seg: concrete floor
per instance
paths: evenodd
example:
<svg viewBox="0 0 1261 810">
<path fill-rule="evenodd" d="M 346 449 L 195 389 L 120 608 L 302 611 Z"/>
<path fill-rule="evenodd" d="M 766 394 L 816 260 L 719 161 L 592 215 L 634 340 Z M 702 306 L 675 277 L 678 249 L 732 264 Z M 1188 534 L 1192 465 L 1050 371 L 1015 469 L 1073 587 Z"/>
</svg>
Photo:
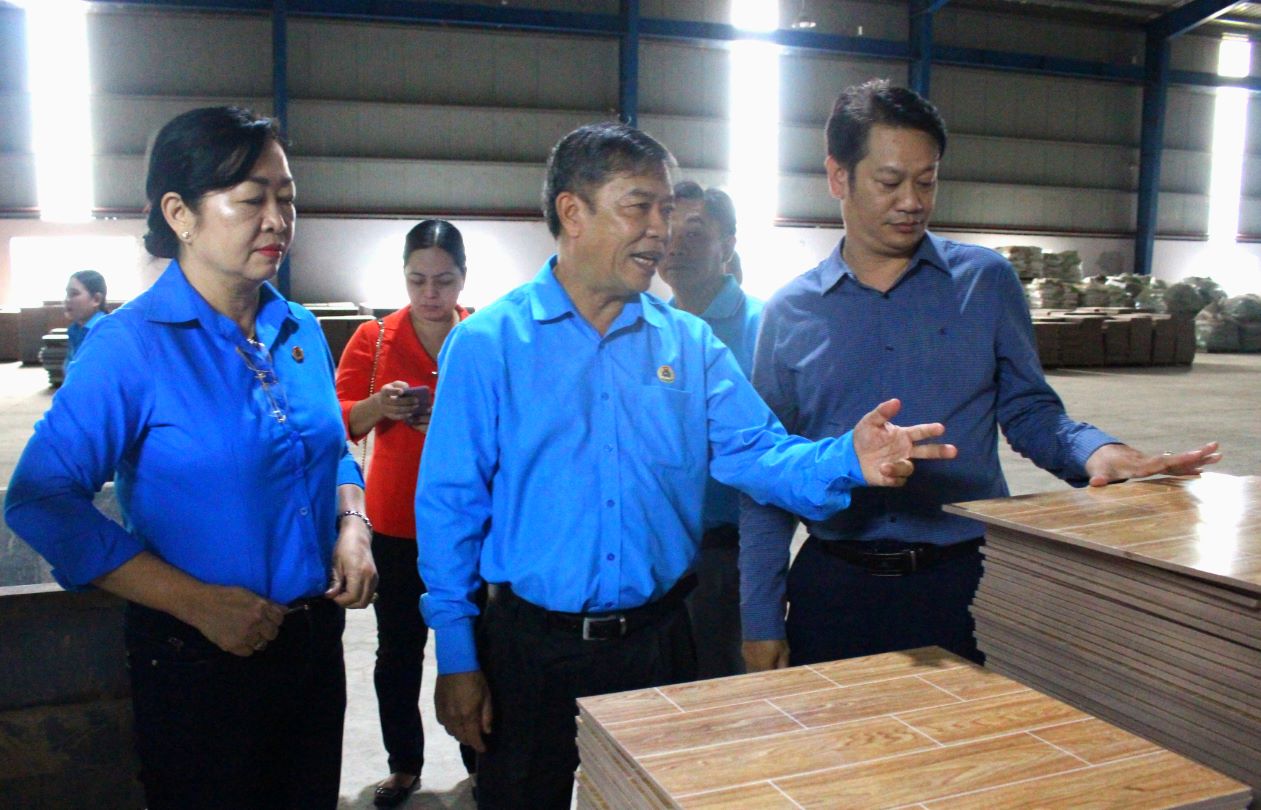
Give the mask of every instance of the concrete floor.
<svg viewBox="0 0 1261 810">
<path fill-rule="evenodd" d="M 1238 475 L 1261 474 L 1261 355 L 1199 355 L 1191 368 L 1114 369 L 1057 371 L 1047 375 L 1074 417 L 1094 423 L 1139 448 L 1154 452 L 1189 449 L 1212 440 L 1221 441 L 1225 458 L 1216 471 Z M 341 808 L 370 808 L 373 787 L 385 774 L 385 757 L 378 730 L 372 681 L 375 623 L 371 610 L 350 613 L 345 639 L 350 698 L 347 717 Z M 473 808 L 469 787 L 455 744 L 432 719 L 433 657 L 427 656 L 421 704 L 426 723 L 427 747 L 423 787 L 405 806 L 411 808 Z M 36 419 L 51 399 L 44 370 L 4 363 L 0 369 L 0 480 L 7 480 Z M 1034 467 L 1003 446 L 1002 460 L 1013 494 L 1053 490 L 1066 485 Z"/>
</svg>

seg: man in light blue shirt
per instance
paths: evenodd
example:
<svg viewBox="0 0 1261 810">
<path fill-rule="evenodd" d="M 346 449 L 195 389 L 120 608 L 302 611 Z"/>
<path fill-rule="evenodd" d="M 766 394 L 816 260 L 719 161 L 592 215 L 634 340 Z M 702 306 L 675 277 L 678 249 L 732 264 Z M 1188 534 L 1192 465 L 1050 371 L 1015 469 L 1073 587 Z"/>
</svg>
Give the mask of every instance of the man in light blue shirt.
<svg viewBox="0 0 1261 810">
<path fill-rule="evenodd" d="M 736 212 L 729 195 L 717 188 L 704 189 L 691 180 L 674 186 L 675 207 L 671 219 L 671 238 L 660 273 L 675 295 L 668 303 L 702 318 L 733 355 L 746 377 L 751 373 L 753 355 L 763 304 L 743 292 L 736 278 L 727 273 L 736 244 Z M 697 678 L 703 679 L 740 674 L 746 670 L 741 650 L 739 571 L 739 492 L 710 477 L 706 483 L 702 515 L 703 533 L 696 565 L 697 584 L 687 603 L 697 647 Z"/>
<path fill-rule="evenodd" d="M 644 294 L 667 246 L 672 198 L 669 152 L 648 135 L 620 124 L 582 126 L 562 139 L 551 153 L 544 193 L 545 213 L 558 250 L 534 279 L 455 327 L 440 357 L 439 387 L 421 467 L 416 507 L 420 575 L 429 587 L 421 606 L 436 638 L 439 673 L 434 697 L 439 720 L 457 739 L 477 749 L 480 808 L 569 808 L 577 757 L 574 717 L 577 697 L 688 680 L 696 662 L 684 606 L 702 528 L 702 500 L 707 473 L 764 501 L 822 518 L 846 506 L 854 486 L 901 484 L 912 471 L 911 458 L 950 458 L 953 447 L 913 444 L 945 430 L 938 424 L 899 428 L 889 423 L 900 405 L 892 399 L 864 417 L 853 432 L 813 442 L 788 435 L 750 386 L 733 355 L 703 321 Z M 484 584 L 491 586 L 474 642 L 475 597 Z"/>
</svg>

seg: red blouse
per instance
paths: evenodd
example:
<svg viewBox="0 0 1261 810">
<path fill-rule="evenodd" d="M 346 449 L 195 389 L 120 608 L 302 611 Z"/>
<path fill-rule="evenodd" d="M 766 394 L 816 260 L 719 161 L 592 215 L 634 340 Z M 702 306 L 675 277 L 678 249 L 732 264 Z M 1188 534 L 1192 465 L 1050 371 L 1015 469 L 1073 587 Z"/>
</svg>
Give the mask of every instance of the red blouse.
<svg viewBox="0 0 1261 810">
<path fill-rule="evenodd" d="M 383 534 L 414 539 L 416 535 L 413 509 L 420 457 L 424 446 L 425 435 L 402 421 L 383 419 L 377 425 L 367 472 L 365 497 L 367 512 L 377 531 Z M 410 307 L 405 307 L 383 318 L 384 332 L 375 378 L 375 392 L 391 381 L 404 380 L 411 386 L 426 385 L 436 392 L 437 363 L 423 347 L 410 321 Z M 336 389 L 346 433 L 350 435 L 349 418 L 351 407 L 367 398 L 378 332 L 376 320 L 361 324 L 346 345 L 336 374 Z M 459 319 L 463 320 L 469 313 L 457 307 Z M 356 443 L 364 437 L 350 436 Z"/>
</svg>

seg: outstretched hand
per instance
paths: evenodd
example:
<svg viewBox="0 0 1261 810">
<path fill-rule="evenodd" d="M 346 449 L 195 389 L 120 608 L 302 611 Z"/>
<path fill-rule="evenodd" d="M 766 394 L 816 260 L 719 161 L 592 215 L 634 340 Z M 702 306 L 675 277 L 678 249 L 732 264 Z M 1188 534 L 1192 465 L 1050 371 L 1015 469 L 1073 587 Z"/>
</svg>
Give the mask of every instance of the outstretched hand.
<svg viewBox="0 0 1261 810">
<path fill-rule="evenodd" d="M 1197 449 L 1180 453 L 1167 453 L 1160 455 L 1149 455 L 1125 444 L 1111 444 L 1100 447 L 1089 457 L 1085 465 L 1091 486 L 1103 486 L 1110 483 L 1160 474 L 1173 475 L 1198 475 L 1204 467 L 1218 462 L 1222 458 L 1217 442 L 1211 442 Z"/>
<path fill-rule="evenodd" d="M 942 424 L 934 423 L 900 427 L 889 422 L 900 412 L 901 402 L 895 398 L 882 403 L 860 420 L 853 430 L 854 446 L 867 486 L 903 486 L 914 470 L 913 459 L 951 459 L 957 455 L 957 448 L 948 444 L 916 444 L 922 440 L 940 436 L 946 431 Z"/>
</svg>

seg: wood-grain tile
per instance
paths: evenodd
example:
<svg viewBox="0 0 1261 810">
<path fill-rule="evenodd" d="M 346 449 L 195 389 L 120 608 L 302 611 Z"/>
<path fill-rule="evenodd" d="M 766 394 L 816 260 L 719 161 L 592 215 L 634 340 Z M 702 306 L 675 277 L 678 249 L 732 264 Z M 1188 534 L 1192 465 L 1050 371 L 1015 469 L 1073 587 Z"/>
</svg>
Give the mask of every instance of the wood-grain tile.
<svg viewBox="0 0 1261 810">
<path fill-rule="evenodd" d="M 615 724 L 608 727 L 622 746 L 633 756 L 655 754 L 712 744 L 745 740 L 799 729 L 803 726 L 767 701 L 756 701 L 692 711 L 682 715 L 669 715 Z"/>
<path fill-rule="evenodd" d="M 1156 744 L 1097 719 L 1091 719 L 1035 730 L 1031 734 L 1093 764 L 1102 763 L 1161 750 Z"/>
<path fill-rule="evenodd" d="M 653 688 L 582 698 L 578 704 L 594 718 L 605 724 L 670 714 L 681 714 L 681 709 Z"/>
<path fill-rule="evenodd" d="M 672 794 L 692 793 L 847 764 L 917 749 L 936 747 L 930 739 L 892 718 L 880 718 L 815 729 L 804 730 L 738 743 L 718 745 L 638 759 L 641 766 L 663 787 Z"/>
<path fill-rule="evenodd" d="M 1047 810 L 1093 810 L 1097 808 L 1125 808 L 1129 810 L 1152 810 L 1179 806 L 1228 794 L 1243 794 L 1247 789 L 1238 783 L 1172 753 L 1162 752 L 1157 754 L 1117 761 L 1081 771 L 1059 774 L 950 799 L 926 802 L 930 810 L 1027 810 L 1032 807 Z"/>
<path fill-rule="evenodd" d="M 959 699 L 925 681 L 911 676 L 772 699 L 772 703 L 804 725 L 812 727 L 890 714 L 896 712 L 958 703 Z"/>
<path fill-rule="evenodd" d="M 897 714 L 900 719 L 933 739 L 943 743 L 950 743 L 1024 730 L 1086 718 L 1085 714 L 1057 700 L 1033 691 L 1027 691 L 967 702 L 952 706 Z"/>
<path fill-rule="evenodd" d="M 737 677 L 721 678 L 658 688 L 660 692 L 684 710 L 692 710 L 746 701 L 761 700 L 818 689 L 830 688 L 835 684 L 806 666 L 787 669 L 753 674 Z"/>
<path fill-rule="evenodd" d="M 934 646 L 891 653 L 854 658 L 811 665 L 811 669 L 836 684 L 846 686 L 915 674 L 954 669 L 969 665 L 969 661 Z"/>
<path fill-rule="evenodd" d="M 964 700 L 974 700 L 1029 690 L 1026 686 L 978 666 L 970 665 L 961 668 L 939 672 L 922 674 L 919 678 Z"/>
<path fill-rule="evenodd" d="M 776 785 L 805 808 L 828 808 L 861 810 L 894 807 L 1011 783 L 1081 767 L 1082 761 L 1027 734 L 1021 733 L 977 742 L 901 755 L 879 761 L 775 780 Z"/>
<path fill-rule="evenodd" d="M 799 810 L 797 805 L 769 783 L 764 782 L 730 789 L 679 797 L 676 802 L 682 810 Z"/>
</svg>

